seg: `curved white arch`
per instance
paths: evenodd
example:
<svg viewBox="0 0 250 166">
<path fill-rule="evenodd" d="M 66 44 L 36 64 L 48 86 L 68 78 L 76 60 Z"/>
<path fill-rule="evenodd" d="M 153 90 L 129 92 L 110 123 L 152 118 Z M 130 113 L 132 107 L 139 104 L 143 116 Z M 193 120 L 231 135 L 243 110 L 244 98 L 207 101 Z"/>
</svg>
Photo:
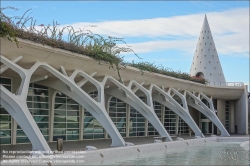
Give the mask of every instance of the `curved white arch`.
<svg viewBox="0 0 250 166">
<path fill-rule="evenodd" d="M 193 100 L 188 99 L 187 101 L 188 105 L 189 105 L 194 108 L 198 110 L 198 111 L 202 113 L 212 121 L 218 128 L 221 132 L 221 136 L 225 136 L 226 137 L 230 136 L 230 135 L 225 128 L 221 122 L 218 118 L 215 112 L 216 111 L 209 108 L 199 99 L 200 95 L 199 93 L 199 97 L 197 97 L 193 94 L 191 92 L 187 91 L 187 95 L 191 97 L 195 102 L 191 101 Z M 211 104 L 211 107 L 212 109 L 213 107 Z M 210 101 L 210 102 L 212 105 L 212 102 Z"/>
<path fill-rule="evenodd" d="M 108 76 L 105 76 L 103 80 L 103 84 L 105 84 L 108 80 L 110 81 L 120 88 L 121 90 L 116 89 L 118 88 L 112 89 L 108 88 L 110 89 L 105 90 L 106 93 L 111 95 L 124 101 L 128 104 L 130 105 L 143 115 L 154 127 L 162 137 L 166 137 L 168 139 L 166 140 L 172 141 L 171 137 L 170 136 L 164 127 L 155 113 L 152 102 L 152 98 L 149 91 L 143 87 L 138 83 L 137 82 L 132 80 L 128 86 L 128 87 L 122 84 L 112 77 Z M 147 104 L 146 104 L 137 96 L 132 92 L 131 88 L 132 84 L 135 84 L 138 88 L 144 92 L 147 97 Z M 124 91 L 126 95 L 124 97 L 124 92 L 123 94 Z"/>
</svg>

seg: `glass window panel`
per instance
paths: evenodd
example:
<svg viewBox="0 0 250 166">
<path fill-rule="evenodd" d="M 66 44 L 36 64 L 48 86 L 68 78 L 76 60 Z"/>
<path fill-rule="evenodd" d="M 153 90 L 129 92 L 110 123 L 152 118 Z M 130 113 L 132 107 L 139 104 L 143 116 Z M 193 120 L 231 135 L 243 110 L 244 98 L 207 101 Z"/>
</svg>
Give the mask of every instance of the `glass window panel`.
<svg viewBox="0 0 250 166">
<path fill-rule="evenodd" d="M 62 93 L 57 92 L 59 93 L 56 94 L 56 98 L 57 96 L 60 97 L 66 97 L 66 95 Z"/>
<path fill-rule="evenodd" d="M 83 134 L 83 139 L 93 139 L 93 134 Z"/>
<path fill-rule="evenodd" d="M 32 110 L 33 114 L 34 115 L 48 115 L 48 110 L 38 109 L 34 109 Z"/>
<path fill-rule="evenodd" d="M 0 129 L 11 129 L 11 124 L 9 123 L 0 123 Z"/>
<path fill-rule="evenodd" d="M 136 136 L 136 132 L 131 132 L 133 133 L 129 133 L 129 136 Z"/>
<path fill-rule="evenodd" d="M 116 98 L 114 97 L 113 97 L 109 100 L 112 101 L 116 102 Z"/>
<path fill-rule="evenodd" d="M 66 116 L 67 122 L 79 122 L 79 117 L 73 116 Z"/>
<path fill-rule="evenodd" d="M 69 100 L 67 100 L 67 104 L 72 105 L 72 104 L 75 105 L 79 105 L 75 100 L 71 99 Z"/>
<path fill-rule="evenodd" d="M 67 128 L 79 128 L 79 123 L 67 123 Z"/>
<path fill-rule="evenodd" d="M 79 110 L 79 105 L 67 105 L 67 110 Z"/>
<path fill-rule="evenodd" d="M 137 122 L 145 122 L 145 118 L 137 118 Z"/>
<path fill-rule="evenodd" d="M 49 141 L 49 136 L 44 136 L 45 140 L 48 141 Z"/>
<path fill-rule="evenodd" d="M 94 131 L 94 129 L 92 128 L 84 128 L 83 131 L 85 133 L 93 133 Z"/>
<path fill-rule="evenodd" d="M 116 108 L 116 102 L 110 102 L 109 105 L 110 109 L 112 106 L 112 108 Z"/>
<path fill-rule="evenodd" d="M 59 104 L 55 104 L 55 109 L 62 110 L 66 110 L 66 104 L 61 103 Z"/>
<path fill-rule="evenodd" d="M 113 122 L 117 122 L 117 119 L 115 118 L 111 118 L 111 119 Z"/>
<path fill-rule="evenodd" d="M 66 130 L 64 129 L 54 129 L 53 132 L 54 135 L 65 135 L 66 134 Z"/>
<path fill-rule="evenodd" d="M 84 115 L 87 116 L 92 116 L 88 111 L 84 111 Z"/>
<path fill-rule="evenodd" d="M 48 88 L 48 87 L 36 84 L 34 84 L 34 88 L 49 89 Z"/>
<path fill-rule="evenodd" d="M 126 117 L 126 113 L 117 113 L 117 117 Z"/>
<path fill-rule="evenodd" d="M 116 117 L 116 113 L 109 113 L 109 116 L 112 117 Z"/>
<path fill-rule="evenodd" d="M 37 122 L 48 122 L 48 116 L 33 116 L 34 120 Z"/>
<path fill-rule="evenodd" d="M 41 133 L 44 135 L 48 135 L 49 134 L 48 129 L 40 129 Z"/>
<path fill-rule="evenodd" d="M 66 123 L 54 123 L 54 128 L 66 128 Z"/>
<path fill-rule="evenodd" d="M 66 98 L 64 98 L 56 97 L 55 99 L 55 103 L 66 103 Z"/>
<path fill-rule="evenodd" d="M 79 139 L 79 135 L 67 135 L 67 140 L 78 140 Z"/>
<path fill-rule="evenodd" d="M 0 140 L 0 144 L 11 144 L 11 138 L 2 138 L 1 136 Z"/>
<path fill-rule="evenodd" d="M 116 108 L 117 112 L 126 112 L 126 108 L 117 108 L 117 110 Z"/>
<path fill-rule="evenodd" d="M 31 96 L 27 96 L 27 101 L 33 101 L 33 97 Z"/>
<path fill-rule="evenodd" d="M 95 127 L 94 129 L 94 133 L 104 133 L 104 131 L 103 127 L 99 126 L 100 127 Z"/>
<path fill-rule="evenodd" d="M 94 134 L 94 138 L 96 139 L 100 138 L 104 138 L 104 134 Z"/>
<path fill-rule="evenodd" d="M 4 108 L 0 107 L 0 114 L 9 114 Z"/>
<path fill-rule="evenodd" d="M 93 128 L 94 126 L 94 124 L 90 122 L 88 123 L 84 123 L 84 128 Z"/>
<path fill-rule="evenodd" d="M 6 78 L 0 77 L 0 84 L 5 84 L 10 85 L 11 83 L 11 79 L 10 78 Z"/>
<path fill-rule="evenodd" d="M 49 107 L 48 103 L 34 103 L 34 108 L 41 108 L 48 109 Z"/>
<path fill-rule="evenodd" d="M 28 91 L 28 95 L 34 95 L 33 88 L 31 87 L 29 87 Z"/>
<path fill-rule="evenodd" d="M 79 129 L 67 129 L 67 134 L 79 134 Z"/>
<path fill-rule="evenodd" d="M 154 106 L 154 109 L 156 110 L 159 109 L 157 110 L 161 109 L 161 106 L 156 106 L 158 105 Z"/>
<path fill-rule="evenodd" d="M 144 127 L 145 125 L 145 123 L 136 123 L 136 126 L 139 127 Z"/>
<path fill-rule="evenodd" d="M 49 128 L 49 124 L 47 123 L 37 123 L 38 127 L 41 128 Z"/>
<path fill-rule="evenodd" d="M 9 115 L 0 115 L 0 122 L 7 122 L 5 121 L 10 122 L 11 120 L 11 116 Z"/>
<path fill-rule="evenodd" d="M 66 122 L 66 117 L 64 116 L 54 116 L 54 122 Z"/>
<path fill-rule="evenodd" d="M 28 137 L 16 137 L 16 143 L 29 143 L 30 141 Z"/>
<path fill-rule="evenodd" d="M 26 135 L 23 130 L 17 130 L 17 136 L 26 136 Z"/>
<path fill-rule="evenodd" d="M 37 89 L 33 89 L 34 93 L 34 95 L 47 96 L 48 96 L 48 90 Z"/>
<path fill-rule="evenodd" d="M 44 96 L 34 96 L 34 101 L 37 102 L 48 102 L 49 100 L 49 98 Z"/>
<path fill-rule="evenodd" d="M 32 102 L 27 102 L 28 109 L 29 108 L 33 108 Z"/>
<path fill-rule="evenodd" d="M 126 103 L 122 102 L 123 103 L 117 103 L 117 107 L 125 107 L 126 109 Z"/>
<path fill-rule="evenodd" d="M 11 86 L 5 85 L 3 85 L 5 88 L 11 92 Z"/>
<path fill-rule="evenodd" d="M 11 130 L 1 130 L 0 133 L 0 137 L 10 137 L 11 135 Z"/>
<path fill-rule="evenodd" d="M 67 116 L 79 116 L 79 111 L 67 111 Z"/>
<path fill-rule="evenodd" d="M 54 115 L 62 116 L 66 116 L 66 111 L 62 110 L 54 110 Z"/>
</svg>

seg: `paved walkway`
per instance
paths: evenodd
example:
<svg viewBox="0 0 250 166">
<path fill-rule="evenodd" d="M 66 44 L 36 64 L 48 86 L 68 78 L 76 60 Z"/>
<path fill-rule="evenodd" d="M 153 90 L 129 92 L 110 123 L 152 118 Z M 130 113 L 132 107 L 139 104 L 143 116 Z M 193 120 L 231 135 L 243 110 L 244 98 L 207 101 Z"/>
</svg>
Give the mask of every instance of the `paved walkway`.
<svg viewBox="0 0 250 166">
<path fill-rule="evenodd" d="M 111 139 L 101 139 L 97 140 L 92 140 L 72 141 L 68 141 L 63 143 L 63 150 L 66 151 L 70 151 L 77 150 L 75 151 L 85 150 L 85 147 L 88 146 L 94 146 L 98 148 L 96 149 L 112 148 L 110 147 L 111 143 Z M 23 151 L 27 150 L 31 151 L 32 149 L 32 145 L 30 144 L 21 144 L 17 145 L 1 145 L 0 148 L 0 158 L 2 158 L 2 154 L 3 150 L 10 151 L 18 151 L 23 150 Z M 135 137 L 131 138 L 125 138 L 123 139 L 127 142 L 130 142 L 136 145 L 144 144 L 153 143 L 154 139 L 153 137 Z M 52 151 L 58 150 L 57 149 L 57 143 L 55 142 L 51 142 L 53 143 L 48 143 Z M 231 137 L 249 137 L 250 135 L 237 135 L 231 134 Z M 186 139 L 190 139 L 190 136 L 188 135 L 181 135 L 180 137 L 184 138 L 186 141 Z M 177 140 L 175 135 L 173 138 L 172 136 L 173 141 Z M 194 134 L 191 136 L 192 140 L 194 138 Z M 205 135 L 205 137 L 209 137 L 212 135 Z"/>
</svg>

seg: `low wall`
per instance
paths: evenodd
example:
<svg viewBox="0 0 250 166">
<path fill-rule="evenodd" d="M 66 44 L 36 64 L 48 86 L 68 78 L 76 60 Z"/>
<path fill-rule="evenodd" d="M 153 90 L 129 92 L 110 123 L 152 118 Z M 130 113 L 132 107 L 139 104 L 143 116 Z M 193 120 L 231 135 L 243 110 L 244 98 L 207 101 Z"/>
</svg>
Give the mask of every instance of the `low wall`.
<svg viewBox="0 0 250 166">
<path fill-rule="evenodd" d="M 113 148 L 103 149 L 98 150 L 88 151 L 84 154 L 85 158 L 85 162 L 89 163 L 88 162 L 100 160 L 105 160 L 117 158 L 121 158 L 124 156 L 131 156 L 135 156 L 148 153 L 149 151 L 151 152 L 156 151 L 154 152 L 161 151 L 172 148 L 182 148 L 185 146 L 192 146 L 202 144 L 204 144 L 208 142 L 215 142 L 217 141 L 217 137 L 209 137 L 211 138 L 193 139 L 181 141 L 166 142 L 160 143 L 154 143 L 141 145 L 131 146 Z"/>
</svg>

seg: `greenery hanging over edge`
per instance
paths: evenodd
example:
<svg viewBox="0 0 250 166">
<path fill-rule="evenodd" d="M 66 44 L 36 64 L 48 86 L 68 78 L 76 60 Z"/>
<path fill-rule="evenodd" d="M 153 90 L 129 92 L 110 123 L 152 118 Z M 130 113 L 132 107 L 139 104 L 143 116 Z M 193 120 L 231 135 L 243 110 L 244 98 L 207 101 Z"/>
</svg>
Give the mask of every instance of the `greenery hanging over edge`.
<svg viewBox="0 0 250 166">
<path fill-rule="evenodd" d="M 146 71 L 157 73 L 177 78 L 191 81 L 199 83 L 206 84 L 208 80 L 198 77 L 192 77 L 187 73 L 179 71 L 176 72 L 169 68 L 165 68 L 162 66 L 157 66 L 153 63 L 145 62 L 132 63 L 128 62 L 124 62 L 123 57 L 120 56 L 121 53 L 130 52 L 134 53 L 139 59 L 141 59 L 126 43 L 123 38 L 119 38 L 108 36 L 108 38 L 105 38 L 100 35 L 92 33 L 90 30 L 84 30 L 87 26 L 77 31 L 71 26 L 62 27 L 55 21 L 53 21 L 52 25 L 43 25 L 45 24 L 36 25 L 36 20 L 30 17 L 29 13 L 32 9 L 27 10 L 21 17 L 16 16 L 14 17 L 8 17 L 2 12 L 6 9 L 10 9 L 15 11 L 19 9 L 12 7 L 6 7 L 0 9 L 0 37 L 6 37 L 9 41 L 17 43 L 16 44 L 19 48 L 19 44 L 17 38 L 25 39 L 53 47 L 58 48 L 85 55 L 90 57 L 100 62 L 104 61 L 109 63 L 109 67 L 117 71 L 119 77 L 119 81 L 123 83 L 120 72 L 121 67 L 131 66 L 140 69 L 142 74 Z M 117 43 L 125 44 L 126 47 L 122 47 L 117 45 Z M 65 32 L 67 35 L 67 40 L 63 39 L 63 35 Z M 91 24 L 90 27 L 94 27 Z"/>
</svg>

